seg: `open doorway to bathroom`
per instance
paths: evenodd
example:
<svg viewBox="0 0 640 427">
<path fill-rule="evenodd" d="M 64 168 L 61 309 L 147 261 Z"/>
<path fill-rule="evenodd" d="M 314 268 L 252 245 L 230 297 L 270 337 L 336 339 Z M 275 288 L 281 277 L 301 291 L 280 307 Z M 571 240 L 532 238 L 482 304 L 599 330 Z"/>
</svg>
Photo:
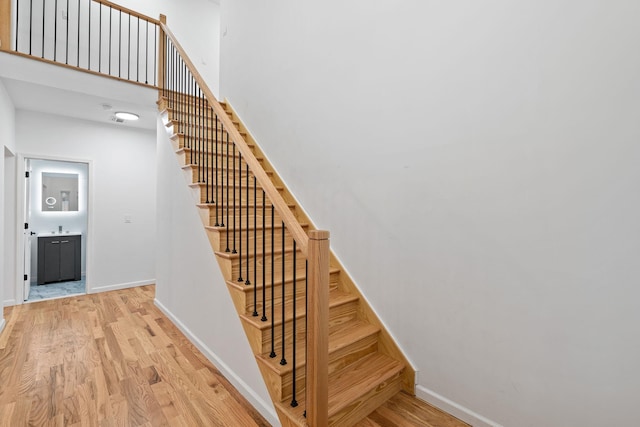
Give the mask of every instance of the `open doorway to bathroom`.
<svg viewBox="0 0 640 427">
<path fill-rule="evenodd" d="M 88 218 L 88 163 L 30 158 L 25 158 L 25 223 L 24 238 L 25 280 L 23 292 L 24 301 L 29 302 L 58 298 L 86 293 L 86 246 Z"/>
</svg>

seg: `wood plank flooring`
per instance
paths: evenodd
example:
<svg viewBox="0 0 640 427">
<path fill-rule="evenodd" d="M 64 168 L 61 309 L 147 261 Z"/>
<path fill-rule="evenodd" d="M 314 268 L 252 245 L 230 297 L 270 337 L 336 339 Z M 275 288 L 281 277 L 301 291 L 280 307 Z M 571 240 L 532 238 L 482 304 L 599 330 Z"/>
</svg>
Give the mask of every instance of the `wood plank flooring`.
<svg viewBox="0 0 640 427">
<path fill-rule="evenodd" d="M 7 325 L 0 338 L 0 426 L 235 426 L 269 426 L 260 415 L 228 382 L 220 373 L 153 304 L 154 286 L 27 304 L 5 309 Z"/>
<path fill-rule="evenodd" d="M 269 426 L 266 421 L 233 387 L 221 374 L 153 304 L 154 285 L 136 288 L 22 305 L 5 308 L 6 327 L 0 336 L 0 426 L 145 426 Z M 356 426 L 361 427 L 411 426 L 416 427 L 460 427 L 466 424 L 404 393 L 400 393 Z"/>
</svg>

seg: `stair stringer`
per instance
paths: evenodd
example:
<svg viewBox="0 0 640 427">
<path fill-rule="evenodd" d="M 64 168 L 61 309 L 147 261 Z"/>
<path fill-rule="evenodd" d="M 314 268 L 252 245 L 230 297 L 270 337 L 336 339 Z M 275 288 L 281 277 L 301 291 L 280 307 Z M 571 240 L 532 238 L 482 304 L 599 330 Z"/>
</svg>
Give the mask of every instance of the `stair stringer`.
<svg viewBox="0 0 640 427">
<path fill-rule="evenodd" d="M 330 267 L 340 269 L 339 289 L 356 296 L 360 299 L 359 312 L 362 319 L 380 328 L 379 341 L 379 351 L 391 357 L 404 363 L 405 367 L 402 376 L 403 391 L 415 397 L 415 384 L 416 370 L 379 317 L 370 305 L 364 295 L 331 249 L 330 256 Z M 245 137 L 246 143 L 254 147 L 255 156 L 263 159 L 262 164 L 275 186 L 283 188 L 283 197 L 286 202 L 294 205 L 296 216 L 299 222 L 309 224 L 309 230 L 317 229 L 314 224 L 280 177 L 255 139 L 238 114 L 226 98 L 224 104 L 226 110 L 233 122 L 239 124 L 239 130 Z"/>
</svg>

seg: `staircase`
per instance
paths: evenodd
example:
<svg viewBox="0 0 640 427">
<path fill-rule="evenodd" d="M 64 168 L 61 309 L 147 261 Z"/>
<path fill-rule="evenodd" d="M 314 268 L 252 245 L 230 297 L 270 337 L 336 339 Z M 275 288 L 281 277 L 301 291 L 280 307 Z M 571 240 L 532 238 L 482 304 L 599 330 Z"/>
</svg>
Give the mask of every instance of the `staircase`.
<svg viewBox="0 0 640 427">
<path fill-rule="evenodd" d="M 137 29 L 145 28 L 144 50 L 118 57 L 112 65 L 112 54 L 101 58 L 102 32 L 93 42 L 99 60 L 91 62 L 91 37 L 82 53 L 79 32 L 76 45 L 68 36 L 64 39 L 65 52 L 76 46 L 76 67 L 86 63 L 86 72 L 142 85 L 151 85 L 161 88 L 158 106 L 187 184 L 193 192 L 195 203 L 241 322 L 281 422 L 285 426 L 353 426 L 401 390 L 413 395 L 415 372 L 344 269 L 329 250 L 328 233 L 316 229 L 300 207 L 230 106 L 217 101 L 167 26 L 164 15 L 157 20 L 105 1 L 87 2 L 88 17 L 92 6 L 101 12 L 138 19 Z M 14 54 L 31 57 L 32 31 L 24 31 L 28 38 L 18 37 L 21 32 L 16 30 Z M 52 52 L 47 51 L 43 35 L 39 60 L 56 64 L 63 60 L 54 47 Z M 8 12 L 0 18 L 0 30 L 10 28 Z M 8 50 L 6 31 L 0 31 L 1 49 Z M 47 18 L 43 13 L 42 22 L 57 22 L 56 14 Z M 126 75 L 120 75 L 126 62 Z M 158 68 L 155 73 L 156 51 Z M 64 54 L 65 67 L 69 58 Z M 119 39 L 118 51 L 123 49 Z"/>
<path fill-rule="evenodd" d="M 158 106 L 178 161 L 183 171 L 244 330 L 282 424 L 286 426 L 353 426 L 401 390 L 413 394 L 414 373 L 406 359 L 335 257 L 330 255 L 326 236 L 326 277 L 316 289 L 314 274 L 317 262 L 311 248 L 324 232 L 317 232 L 230 106 L 215 99 L 165 24 L 161 26 L 167 36 L 161 43 L 165 53 L 164 87 L 159 97 Z M 322 299 L 314 300 L 313 293 L 326 297 L 326 315 L 316 328 L 316 312 L 321 311 Z M 185 85 L 170 70 L 188 70 L 188 81 L 197 81 L 197 87 L 189 83 Z"/>
</svg>

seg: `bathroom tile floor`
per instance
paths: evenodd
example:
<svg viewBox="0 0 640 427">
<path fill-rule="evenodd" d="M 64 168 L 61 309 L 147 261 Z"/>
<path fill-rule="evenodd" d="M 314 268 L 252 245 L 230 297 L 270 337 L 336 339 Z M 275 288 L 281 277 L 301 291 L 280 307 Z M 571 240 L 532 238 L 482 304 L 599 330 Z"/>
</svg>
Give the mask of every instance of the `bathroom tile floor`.
<svg viewBox="0 0 640 427">
<path fill-rule="evenodd" d="M 72 295 L 85 294 L 86 292 L 86 280 L 84 276 L 82 279 L 78 281 L 64 282 L 52 283 L 44 285 L 39 285 L 32 283 L 28 302 L 65 297 Z"/>
</svg>

